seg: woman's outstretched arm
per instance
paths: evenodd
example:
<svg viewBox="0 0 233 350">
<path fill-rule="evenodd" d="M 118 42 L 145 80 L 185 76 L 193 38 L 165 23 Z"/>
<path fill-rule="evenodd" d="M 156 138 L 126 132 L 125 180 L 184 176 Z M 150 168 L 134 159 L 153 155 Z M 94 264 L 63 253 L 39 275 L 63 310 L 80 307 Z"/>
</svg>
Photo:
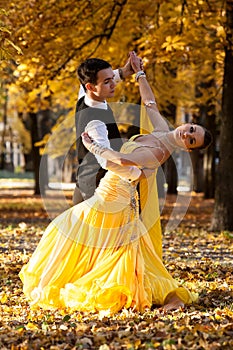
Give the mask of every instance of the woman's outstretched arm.
<svg viewBox="0 0 233 350">
<path fill-rule="evenodd" d="M 164 159 L 164 151 L 160 148 L 142 146 L 136 149 L 130 154 L 126 154 L 109 149 L 100 145 L 90 138 L 87 132 L 82 133 L 82 141 L 85 147 L 92 153 L 101 157 L 105 159 L 110 162 L 107 162 L 106 168 L 110 170 L 111 162 L 117 164 L 121 166 L 136 166 L 140 168 L 151 168 L 156 169 Z"/>
<path fill-rule="evenodd" d="M 134 181 L 142 175 L 144 178 L 145 174 L 141 172 L 140 167 L 133 165 L 122 166 L 109 160 L 105 159 L 98 154 L 98 152 L 95 152 L 95 156 L 97 160 L 101 167 L 105 169 L 110 170 L 122 178 L 126 179 L 130 181 Z M 86 125 L 85 131 L 88 135 L 89 138 L 97 144 L 95 149 L 96 151 L 99 145 L 99 150 L 101 150 L 101 147 L 106 149 L 111 150 L 109 141 L 107 128 L 105 124 L 99 120 L 92 120 Z M 86 145 L 86 149 L 87 147 L 90 151 L 92 147 L 93 149 L 93 145 Z M 149 174 L 145 175 L 149 177 Z"/>
</svg>

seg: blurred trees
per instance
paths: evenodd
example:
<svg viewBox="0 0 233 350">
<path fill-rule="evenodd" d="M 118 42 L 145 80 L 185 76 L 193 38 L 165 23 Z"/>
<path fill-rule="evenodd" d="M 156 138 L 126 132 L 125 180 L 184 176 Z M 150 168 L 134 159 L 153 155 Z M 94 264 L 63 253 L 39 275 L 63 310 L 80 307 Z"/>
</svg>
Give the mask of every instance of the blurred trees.
<svg viewBox="0 0 233 350">
<path fill-rule="evenodd" d="M 160 109 L 171 121 L 175 120 L 177 124 L 188 120 L 200 122 L 210 128 L 215 136 L 221 123 L 222 82 L 223 82 L 224 64 L 229 65 L 229 39 L 228 28 L 231 22 L 226 15 L 226 4 L 221 0 L 172 0 L 168 1 L 158 0 L 112 0 L 108 1 L 104 0 L 29 0 L 3 1 L 0 5 L 8 15 L 3 18 L 9 31 L 4 34 L 4 42 L 15 50 L 14 59 L 0 62 L 2 81 L 5 81 L 10 95 L 8 113 L 35 114 L 48 108 L 48 99 L 54 113 L 60 115 L 58 123 L 66 122 L 65 130 L 68 136 L 72 129 L 74 109 L 79 86 L 76 75 L 76 69 L 80 62 L 91 56 L 101 57 L 111 62 L 114 68 L 123 65 L 127 58 L 128 51 L 135 50 L 144 58 L 144 64 L 148 78 L 153 87 Z M 194 160 L 202 159 L 204 172 L 202 183 L 196 181 L 197 190 L 204 191 L 207 197 L 213 196 L 215 186 L 214 181 L 216 154 L 216 137 L 212 146 L 206 153 L 198 152 Z M 137 104 L 139 96 L 137 86 L 129 80 L 118 85 L 116 99 Z M 54 150 L 65 148 L 70 140 L 69 136 L 56 139 Z M 227 119 L 229 118 L 229 109 L 222 107 Z M 232 80 L 231 73 L 227 70 L 224 77 Z M 61 116 L 61 107 L 70 113 Z M 227 138 L 232 137 L 232 129 L 228 129 Z M 227 0 L 228 6 L 232 5 L 232 0 Z M 19 53 L 18 46 L 22 49 L 23 54 Z M 10 33 L 10 42 L 6 42 Z M 38 95 L 41 101 L 38 105 Z"/>
<path fill-rule="evenodd" d="M 13 65 L 14 84 L 20 97 L 14 101 L 23 108 L 38 109 L 36 98 L 39 92 L 42 100 L 51 94 L 53 98 L 53 104 L 70 103 L 71 109 L 76 98 L 78 87 L 76 75 L 77 65 L 86 58 L 92 56 L 100 56 L 111 62 L 114 68 L 126 62 L 128 51 L 134 49 L 144 57 L 144 62 L 150 81 L 152 82 L 162 110 L 166 109 L 170 104 L 179 105 L 192 112 L 196 112 L 200 103 L 204 105 L 213 104 L 219 111 L 219 106 L 223 69 L 225 31 L 222 25 L 224 14 L 222 7 L 222 1 L 168 1 L 151 1 L 137 0 L 106 1 L 66 0 L 52 1 L 19 0 L 7 3 L 9 13 L 8 18 L 11 29 L 12 40 L 23 49 L 23 55 L 18 56 Z M 124 90 L 128 102 L 134 102 L 138 99 L 138 90 L 128 83 Z M 208 82 L 214 79 L 215 84 L 203 86 Z M 198 87 L 199 94 L 194 93 Z"/>
<path fill-rule="evenodd" d="M 5 60 L 10 60 L 14 54 L 18 53 L 22 53 L 21 49 L 12 42 L 9 37 L 10 37 L 11 33 L 7 24 L 6 23 L 7 11 L 6 13 L 5 9 L 0 7 L 0 62 L 2 61 L 3 68 L 2 72 L 7 72 L 7 74 L 1 74 L 0 96 L 1 114 L 2 128 L 2 132 L 0 144 L 0 169 L 4 169 L 4 160 L 5 138 L 7 133 L 13 134 L 11 128 L 7 129 L 7 120 L 8 98 L 8 92 L 9 74 L 10 72 L 7 65 Z"/>
</svg>

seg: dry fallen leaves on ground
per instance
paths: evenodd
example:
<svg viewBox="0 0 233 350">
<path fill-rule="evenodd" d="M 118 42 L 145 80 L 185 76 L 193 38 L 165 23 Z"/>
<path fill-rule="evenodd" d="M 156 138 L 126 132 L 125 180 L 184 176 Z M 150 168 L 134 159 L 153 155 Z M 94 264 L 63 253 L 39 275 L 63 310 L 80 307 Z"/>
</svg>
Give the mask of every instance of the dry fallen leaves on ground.
<svg viewBox="0 0 233 350">
<path fill-rule="evenodd" d="M 212 201 L 202 201 L 201 197 L 195 196 L 182 224 L 175 230 L 164 234 L 164 261 L 171 274 L 190 289 L 199 293 L 199 302 L 184 309 L 163 314 L 156 308 L 142 314 L 128 310 L 124 310 L 112 317 L 108 317 L 105 313 L 99 314 L 70 313 L 66 310 L 50 311 L 44 311 L 40 309 L 31 310 L 22 292 L 22 285 L 19 279 L 18 274 L 23 264 L 27 262 L 41 237 L 44 229 L 49 221 L 40 199 L 33 196 L 29 193 L 21 194 L 6 198 L 3 194 L 0 198 L 1 221 L 0 230 L 0 271 L 1 275 L 0 300 L 0 349 L 23 350 L 34 349 L 38 350 L 81 349 L 97 349 L 101 350 L 118 349 L 193 349 L 198 350 L 233 349 L 233 238 L 230 232 L 215 233 L 208 231 L 210 217 L 213 207 Z M 162 214 L 162 223 L 165 224 L 174 201 L 171 196 Z"/>
</svg>

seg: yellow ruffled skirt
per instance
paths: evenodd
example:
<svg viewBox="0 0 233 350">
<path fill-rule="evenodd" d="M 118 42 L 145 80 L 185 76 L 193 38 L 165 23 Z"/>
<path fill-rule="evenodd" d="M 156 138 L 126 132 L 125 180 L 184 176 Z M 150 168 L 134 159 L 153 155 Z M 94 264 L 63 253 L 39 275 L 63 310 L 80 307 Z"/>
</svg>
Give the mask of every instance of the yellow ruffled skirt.
<svg viewBox="0 0 233 350">
<path fill-rule="evenodd" d="M 79 311 L 94 312 L 105 310 L 112 314 L 124 308 L 132 307 L 136 310 L 142 311 L 154 304 L 163 305 L 168 296 L 175 294 L 186 304 L 196 301 L 196 296 L 183 287 L 179 286 L 166 269 L 161 259 L 157 254 L 154 247 L 154 243 L 138 216 L 137 192 L 135 186 L 125 181 L 121 181 L 109 173 L 101 180 L 101 184 L 92 198 L 69 209 L 60 215 L 50 223 L 30 260 L 21 270 L 20 277 L 23 283 L 23 291 L 31 303 L 46 309 L 55 308 L 68 308 Z"/>
</svg>

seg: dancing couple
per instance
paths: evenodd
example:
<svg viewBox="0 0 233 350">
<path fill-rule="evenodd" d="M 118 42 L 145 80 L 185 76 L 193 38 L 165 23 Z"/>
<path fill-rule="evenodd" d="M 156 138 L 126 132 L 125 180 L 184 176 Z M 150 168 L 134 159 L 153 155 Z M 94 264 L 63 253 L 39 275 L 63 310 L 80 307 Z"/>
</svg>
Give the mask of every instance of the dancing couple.
<svg viewBox="0 0 233 350">
<path fill-rule="evenodd" d="M 88 123 L 85 130 L 82 134 L 82 141 L 85 148 L 96 157 L 102 168 L 107 170 L 105 175 L 101 180 L 93 195 L 89 198 L 63 212 L 48 225 L 35 251 L 29 261 L 21 270 L 20 277 L 23 283 L 23 290 L 31 304 L 47 309 L 56 308 L 64 308 L 85 312 L 99 312 L 104 310 L 111 315 L 126 307 L 142 312 L 154 305 L 160 306 L 165 310 L 177 309 L 196 300 L 197 296 L 175 280 L 166 269 L 163 263 L 159 246 L 154 236 L 155 232 L 147 229 L 139 215 L 139 204 L 137 188 L 138 183 L 142 178 L 149 181 L 151 175 L 162 164 L 167 160 L 174 150 L 178 148 L 188 150 L 206 148 L 211 140 L 209 132 L 200 125 L 192 124 L 184 124 L 171 131 L 159 112 L 154 96 L 141 65 L 141 60 L 132 52 L 130 58 L 130 64 L 136 76 L 141 98 L 154 129 L 152 133 L 145 135 L 140 134 L 134 136 L 122 145 L 120 152 L 111 148 L 105 123 L 99 120 L 93 120 Z"/>
</svg>

